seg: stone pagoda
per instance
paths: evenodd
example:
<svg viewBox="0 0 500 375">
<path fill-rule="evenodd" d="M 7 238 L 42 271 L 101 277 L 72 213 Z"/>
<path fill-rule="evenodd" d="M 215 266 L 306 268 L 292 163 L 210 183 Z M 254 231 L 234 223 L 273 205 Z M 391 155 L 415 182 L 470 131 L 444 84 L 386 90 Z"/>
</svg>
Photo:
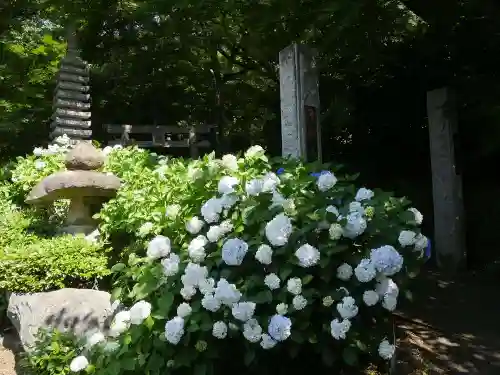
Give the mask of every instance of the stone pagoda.
<svg viewBox="0 0 500 375">
<path fill-rule="evenodd" d="M 89 90 L 89 69 L 88 64 L 79 57 L 79 52 L 77 47 L 75 31 L 69 32 L 67 52 L 66 56 L 62 59 L 58 75 L 53 104 L 54 112 L 52 118 L 50 138 L 52 140 L 65 134 L 74 141 L 83 140 L 88 140 L 92 137 L 91 122 L 91 106 Z"/>
</svg>

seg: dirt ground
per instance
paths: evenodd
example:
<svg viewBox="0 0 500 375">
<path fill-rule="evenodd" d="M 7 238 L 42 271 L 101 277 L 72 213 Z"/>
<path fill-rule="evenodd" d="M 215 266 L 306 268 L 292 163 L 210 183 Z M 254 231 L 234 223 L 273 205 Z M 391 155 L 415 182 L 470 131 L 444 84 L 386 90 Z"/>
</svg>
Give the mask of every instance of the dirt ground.
<svg viewBox="0 0 500 375">
<path fill-rule="evenodd" d="M 397 315 L 398 339 L 398 359 L 396 375 L 456 375 L 461 374 L 500 375 L 500 269 L 495 271 L 472 273 L 451 280 L 431 270 L 425 271 L 416 284 L 419 288 L 414 290 L 412 303 L 403 303 Z M 0 375 L 15 375 L 15 357 L 11 348 L 16 347 L 16 340 L 11 330 L 0 334 L 4 339 L 0 349 Z"/>
</svg>

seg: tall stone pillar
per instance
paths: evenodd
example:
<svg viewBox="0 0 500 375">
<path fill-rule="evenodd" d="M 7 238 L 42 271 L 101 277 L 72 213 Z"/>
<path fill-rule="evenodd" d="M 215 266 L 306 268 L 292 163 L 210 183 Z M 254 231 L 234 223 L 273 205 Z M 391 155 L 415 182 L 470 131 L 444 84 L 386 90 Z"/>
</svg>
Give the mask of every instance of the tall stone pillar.
<svg viewBox="0 0 500 375">
<path fill-rule="evenodd" d="M 279 52 L 280 82 L 281 119 L 282 149 L 282 155 L 305 159 L 310 162 L 321 161 L 322 156 L 321 143 L 321 132 L 319 118 L 320 108 L 318 74 L 314 51 L 304 45 L 293 44 Z"/>
<path fill-rule="evenodd" d="M 90 139 L 92 135 L 91 124 L 91 104 L 89 90 L 89 68 L 86 62 L 79 57 L 79 52 L 77 48 L 76 37 L 75 32 L 70 32 L 68 38 L 68 46 L 66 56 L 62 59 L 57 79 L 53 105 L 54 112 L 52 118 L 50 140 L 65 134 L 74 141 Z"/>
<path fill-rule="evenodd" d="M 453 96 L 449 89 L 443 88 L 427 92 L 427 107 L 429 126 L 429 132 L 432 174 L 434 213 L 434 245 L 437 263 L 440 268 L 453 272 L 459 269 L 464 263 L 466 255 L 462 182 L 460 174 L 456 165 L 454 141 L 458 132 L 456 118 L 456 110 Z"/>
</svg>

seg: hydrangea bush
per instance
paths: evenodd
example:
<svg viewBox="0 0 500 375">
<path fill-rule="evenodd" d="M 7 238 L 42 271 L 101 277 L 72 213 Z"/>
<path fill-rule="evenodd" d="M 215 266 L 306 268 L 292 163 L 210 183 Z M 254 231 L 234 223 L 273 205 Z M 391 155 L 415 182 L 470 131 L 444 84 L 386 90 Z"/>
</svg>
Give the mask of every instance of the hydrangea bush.
<svg viewBox="0 0 500 375">
<path fill-rule="evenodd" d="M 73 372 L 84 370 L 101 374 L 178 372 L 193 369 L 198 375 L 230 370 L 243 371 L 250 365 L 253 371 L 272 372 L 278 359 L 281 367 L 293 371 L 293 359 L 300 357 L 300 364 L 342 367 L 342 363 L 356 365 L 359 359 L 370 357 L 388 361 L 395 353 L 390 313 L 396 308 L 409 279 L 416 275 L 423 260 L 428 241 L 418 230 L 423 216 L 405 199 L 394 198 L 387 192 L 354 187 L 354 178 L 333 167 L 317 174 L 317 167 L 286 159 L 269 160 L 261 147 L 253 146 L 240 158 L 229 154 L 219 160 L 210 155 L 200 160 L 189 161 L 160 158 L 152 162 L 150 154 L 135 172 L 123 174 L 124 186 L 99 214 L 102 234 L 106 237 L 121 231 L 132 234 L 136 241 L 130 247 L 128 261 L 116 264 L 112 269 L 118 274 L 115 305 L 118 311 L 108 332 L 98 332 L 88 337 L 88 348 L 70 363 Z"/>
<path fill-rule="evenodd" d="M 99 230 L 104 241 L 124 232 L 129 240 L 115 249 L 125 260 L 112 266 L 116 275 L 115 302 L 116 314 L 109 330 L 88 335 L 86 348 L 70 363 L 71 370 L 103 374 L 180 372 L 188 370 L 200 375 L 224 372 L 247 371 L 267 373 L 309 371 L 320 364 L 340 369 L 343 363 L 354 366 L 368 358 L 389 361 L 394 354 L 391 314 L 406 291 L 408 280 L 417 275 L 429 240 L 418 230 L 423 216 L 407 200 L 379 190 L 354 187 L 355 177 L 343 173 L 340 168 L 315 165 L 282 158 L 269 159 L 262 148 L 254 146 L 241 157 L 226 155 L 219 160 L 210 154 L 199 160 L 168 159 L 137 148 L 106 148 L 102 150 L 108 157 L 102 171 L 114 173 L 122 179 L 122 186 L 116 197 L 106 204 L 97 216 L 101 223 Z M 64 168 L 64 154 L 71 147 L 63 141 L 60 146 L 35 150 L 35 155 L 20 159 L 11 174 L 15 190 L 22 196 L 42 178 Z"/>
</svg>

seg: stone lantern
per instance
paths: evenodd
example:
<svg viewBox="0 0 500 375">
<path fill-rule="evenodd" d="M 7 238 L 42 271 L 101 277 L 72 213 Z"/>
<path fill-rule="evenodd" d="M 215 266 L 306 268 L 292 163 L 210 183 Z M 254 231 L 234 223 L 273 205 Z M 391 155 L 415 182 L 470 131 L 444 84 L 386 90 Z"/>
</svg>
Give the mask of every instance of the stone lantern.
<svg viewBox="0 0 500 375">
<path fill-rule="evenodd" d="M 40 181 L 31 191 L 25 201 L 28 204 L 50 204 L 59 199 L 70 199 L 70 206 L 65 225 L 62 229 L 63 233 L 87 235 L 96 229 L 97 224 L 92 217 L 93 211 L 105 201 L 113 197 L 119 188 L 121 183 L 119 178 L 113 175 L 96 171 L 104 164 L 104 155 L 89 142 L 81 141 L 67 154 L 65 162 L 67 170 L 55 173 Z"/>
</svg>

